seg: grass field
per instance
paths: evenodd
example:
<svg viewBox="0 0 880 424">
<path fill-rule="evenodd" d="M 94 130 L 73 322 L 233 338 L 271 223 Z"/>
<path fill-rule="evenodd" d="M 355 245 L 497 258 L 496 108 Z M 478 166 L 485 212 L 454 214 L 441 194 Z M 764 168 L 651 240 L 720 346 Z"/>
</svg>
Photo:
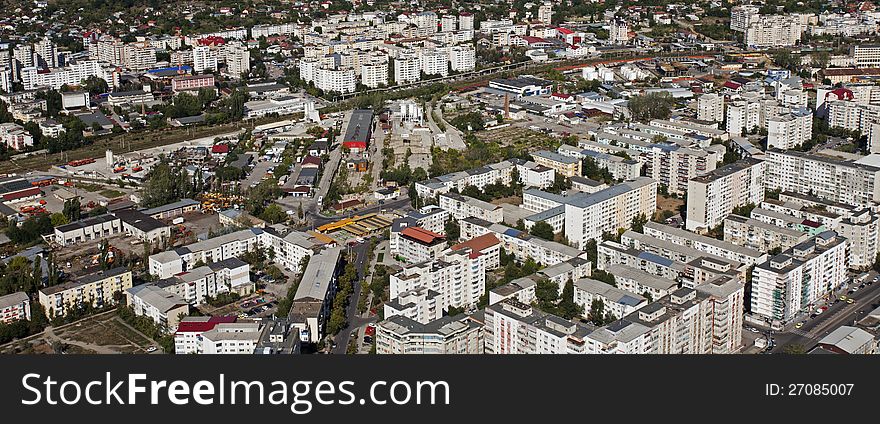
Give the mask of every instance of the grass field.
<svg viewBox="0 0 880 424">
<path fill-rule="evenodd" d="M 124 193 L 116 190 L 111 189 L 107 189 L 99 192 L 100 195 L 105 197 L 109 199 L 113 199 L 124 195 Z"/>
</svg>

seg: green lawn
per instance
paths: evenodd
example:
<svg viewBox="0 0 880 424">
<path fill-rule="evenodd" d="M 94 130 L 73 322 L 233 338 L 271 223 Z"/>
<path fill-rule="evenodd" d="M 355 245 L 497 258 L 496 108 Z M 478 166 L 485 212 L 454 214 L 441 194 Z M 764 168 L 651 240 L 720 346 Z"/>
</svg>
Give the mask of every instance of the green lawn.
<svg viewBox="0 0 880 424">
<path fill-rule="evenodd" d="M 99 192 L 100 195 L 105 197 L 109 199 L 112 199 L 123 196 L 125 193 L 115 190 L 111 189 L 107 189 Z"/>
</svg>

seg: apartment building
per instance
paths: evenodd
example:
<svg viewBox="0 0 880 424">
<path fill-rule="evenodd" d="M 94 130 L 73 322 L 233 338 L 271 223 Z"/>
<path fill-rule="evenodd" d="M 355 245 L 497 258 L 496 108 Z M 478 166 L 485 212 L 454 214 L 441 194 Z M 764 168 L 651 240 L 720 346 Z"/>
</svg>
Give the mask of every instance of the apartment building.
<svg viewBox="0 0 880 424">
<path fill-rule="evenodd" d="M 679 288 L 679 284 L 674 280 L 660 277 L 630 266 L 616 264 L 612 264 L 605 269 L 615 277 L 616 287 L 627 292 L 632 293 L 639 294 L 643 297 L 647 298 L 650 302 L 655 299 L 659 299 L 669 294 L 673 291 Z"/>
<path fill-rule="evenodd" d="M 669 134 L 664 131 L 672 131 L 678 134 L 686 135 L 691 137 L 695 136 L 710 140 L 714 139 L 727 140 L 729 136 L 726 131 L 718 129 L 716 125 L 712 124 L 699 123 L 677 119 L 673 120 L 654 119 L 649 122 L 649 127 L 643 129 L 647 131 L 658 135 Z"/>
<path fill-rule="evenodd" d="M 880 238 L 880 218 L 872 207 L 853 206 L 821 199 L 814 196 L 784 192 L 779 195 L 779 201 L 767 200 L 761 204 L 762 209 L 753 212 L 753 217 L 788 228 L 795 229 L 804 234 L 815 235 L 826 230 L 832 230 L 849 241 L 849 268 L 862 269 L 872 266 L 880 249 L 878 242 Z"/>
<path fill-rule="evenodd" d="M 161 279 L 168 278 L 192 269 L 196 263 L 200 262 L 206 264 L 236 258 L 247 252 L 264 247 L 261 241 L 265 232 L 257 228 L 251 228 L 223 235 L 198 242 L 173 250 L 158 253 L 149 257 L 149 273 Z"/>
<path fill-rule="evenodd" d="M 513 255 L 516 260 L 521 262 L 531 259 L 538 263 L 549 267 L 575 258 L 586 258 L 586 253 L 576 248 L 552 241 L 530 236 L 524 232 L 501 224 L 497 224 L 471 217 L 460 221 L 462 239 L 469 239 L 491 233 L 501 242 L 501 246 L 508 254 Z"/>
<path fill-rule="evenodd" d="M 767 144 L 768 148 L 775 148 L 785 150 L 793 148 L 812 138 L 813 115 L 810 109 L 806 107 L 799 107 L 788 113 L 768 117 L 766 121 L 768 134 L 767 139 Z"/>
<path fill-rule="evenodd" d="M 543 312 L 511 298 L 486 307 L 484 315 L 484 345 L 486 354 L 584 354 L 584 339 L 594 330 L 593 326 L 570 321 L 554 315 Z"/>
<path fill-rule="evenodd" d="M 483 354 L 483 325 L 464 316 L 448 316 L 426 323 L 421 323 L 405 316 L 399 315 L 384 319 L 376 325 L 376 354 Z"/>
<path fill-rule="evenodd" d="M 850 55 L 852 58 L 856 67 L 863 67 L 867 68 L 876 67 L 880 67 L 880 45 L 872 44 L 858 44 L 850 47 Z"/>
<path fill-rule="evenodd" d="M 407 227 L 400 231 L 397 244 L 398 251 L 391 251 L 411 263 L 434 260 L 446 249 L 446 237 L 441 234 L 432 232 L 419 227 Z"/>
<path fill-rule="evenodd" d="M 177 295 L 152 284 L 143 284 L 126 290 L 127 303 L 137 316 L 145 316 L 151 319 L 155 324 L 169 332 L 175 332 L 182 316 L 186 317 L 189 313 L 189 303 Z"/>
<path fill-rule="evenodd" d="M 32 135 L 20 125 L 13 123 L 2 123 L 0 126 L 0 144 L 4 144 L 13 150 L 21 150 L 34 145 L 34 139 Z"/>
<path fill-rule="evenodd" d="M 258 322 L 236 322 L 234 323 L 222 323 L 215 326 L 211 329 L 202 333 L 200 347 L 196 353 L 213 355 L 228 354 L 253 354 L 262 332 L 262 325 Z"/>
<path fill-rule="evenodd" d="M 468 44 L 466 45 L 457 45 L 448 48 L 448 53 L 450 69 L 455 72 L 467 72 L 472 71 L 476 68 L 475 49 L 473 45 Z"/>
<path fill-rule="evenodd" d="M 723 122 L 725 114 L 724 103 L 724 96 L 714 93 L 706 93 L 697 98 L 697 118 L 702 121 L 713 122 Z"/>
<path fill-rule="evenodd" d="M 631 313 L 645 306 L 649 303 L 647 299 L 640 295 L 620 289 L 607 283 L 587 278 L 574 281 L 574 303 L 582 307 L 584 311 L 584 317 L 588 318 L 594 302 L 600 302 L 603 306 L 603 311 L 616 317 L 622 317 Z"/>
<path fill-rule="evenodd" d="M 724 221 L 724 241 L 730 243 L 766 252 L 776 249 L 785 250 L 803 242 L 810 238 L 807 233 L 794 229 L 779 226 L 755 219 L 733 214 L 729 214 Z"/>
<path fill-rule="evenodd" d="M 494 305 L 506 299 L 514 299 L 525 304 L 531 304 L 537 300 L 536 293 L 537 281 L 532 277 L 521 277 L 501 286 L 489 290 L 489 294 L 488 305 Z"/>
<path fill-rule="evenodd" d="M 405 292 L 421 288 L 429 289 L 439 293 L 443 302 L 442 306 L 445 310 L 449 307 L 464 308 L 474 306 L 485 291 L 485 262 L 479 253 L 462 250 L 447 250 L 436 259 L 407 266 L 398 272 L 391 275 L 390 282 L 390 298 L 396 298 Z"/>
<path fill-rule="evenodd" d="M 358 79 L 353 68 L 346 68 L 335 69 L 322 67 L 316 70 L 314 83 L 316 87 L 326 92 L 343 93 L 351 93 L 355 91 Z"/>
<path fill-rule="evenodd" d="M 532 158 L 538 165 L 542 165 L 554 169 L 556 173 L 558 173 L 566 177 L 580 176 L 582 173 L 581 160 L 575 157 L 567 156 L 555 152 L 544 150 L 543 150 L 532 153 Z"/>
<path fill-rule="evenodd" d="M 40 303 L 45 310 L 49 318 L 65 316 L 73 310 L 88 304 L 96 308 L 115 304 L 114 294 L 132 288 L 132 272 L 125 268 L 120 267 L 87 275 L 76 277 L 65 283 L 58 285 L 40 289 L 38 293 Z"/>
<path fill-rule="evenodd" d="M 0 323 L 9 323 L 13 321 L 20 320 L 30 321 L 31 317 L 30 299 L 27 294 L 23 292 L 16 292 L 4 296 L 0 296 Z"/>
<path fill-rule="evenodd" d="M 681 246 L 692 248 L 697 251 L 729 260 L 739 262 L 750 266 L 765 262 L 768 256 L 761 251 L 745 247 L 714 238 L 693 233 L 676 227 L 654 222 L 646 222 L 644 226 L 644 235 L 669 242 Z"/>
<path fill-rule="evenodd" d="M 391 251 L 399 251 L 399 237 L 402 230 L 408 227 L 419 227 L 432 232 L 441 234 L 445 233 L 445 224 L 450 218 L 449 212 L 435 205 L 428 205 L 416 211 L 409 212 L 406 216 L 399 218 L 393 220 L 389 233 L 389 246 Z"/>
<path fill-rule="evenodd" d="M 766 163 L 762 160 L 749 157 L 688 180 L 687 198 L 686 229 L 693 231 L 704 231 L 714 228 L 722 223 L 724 218 L 737 207 L 749 204 L 759 205 L 764 199 Z"/>
<path fill-rule="evenodd" d="M 388 68 L 388 59 L 385 57 L 374 57 L 369 62 L 361 64 L 360 74 L 361 78 L 361 83 L 365 86 L 371 88 L 377 88 L 388 84 L 389 69 Z"/>
<path fill-rule="evenodd" d="M 394 78 L 394 82 L 399 85 L 407 84 L 417 82 L 421 79 L 422 66 L 420 56 L 415 52 L 403 52 L 393 59 Z"/>
<path fill-rule="evenodd" d="M 827 113 L 826 119 L 829 127 L 837 127 L 853 131 L 858 131 L 866 135 L 871 131 L 872 124 L 880 123 L 880 105 L 868 104 L 861 102 L 846 100 L 832 100 L 825 102 Z"/>
<path fill-rule="evenodd" d="M 705 150 L 682 147 L 676 145 L 662 144 L 655 143 L 650 145 L 649 150 L 643 156 L 645 164 L 645 175 L 650 178 L 667 187 L 667 192 L 682 195 L 686 193 L 689 180 L 693 178 L 711 171 L 715 169 L 719 158 L 717 153 Z"/>
<path fill-rule="evenodd" d="M 487 271 L 494 270 L 500 266 L 500 257 L 501 243 L 495 235 L 491 233 L 487 233 L 482 235 L 452 246 L 451 249 L 455 251 L 463 250 L 478 254 L 483 258 L 485 265 Z"/>
<path fill-rule="evenodd" d="M 237 258 L 233 257 L 189 270 L 155 282 L 156 286 L 176 295 L 192 305 L 205 304 L 207 297 L 214 297 L 223 293 L 236 293 L 243 296 L 254 292 L 255 285 L 250 278 L 250 265 Z"/>
<path fill-rule="evenodd" d="M 592 263 L 583 257 L 575 257 L 568 260 L 552 265 L 546 267 L 540 270 L 536 273 L 536 277 L 545 279 L 558 285 L 560 294 L 564 289 L 565 285 L 569 280 L 574 281 L 591 276 L 592 268 Z"/>
<path fill-rule="evenodd" d="M 458 220 L 470 217 L 476 217 L 494 223 L 499 223 L 503 221 L 503 210 L 501 206 L 496 205 L 474 198 L 451 192 L 439 195 L 439 207 L 449 212 L 453 219 Z"/>
<path fill-rule="evenodd" d="M 607 169 L 611 173 L 612 177 L 618 180 L 631 180 L 639 177 L 641 172 L 642 164 L 635 160 L 612 154 L 602 153 L 563 144 L 557 150 L 558 154 L 575 158 L 581 160 L 590 160 L 598 167 Z"/>
<path fill-rule="evenodd" d="M 417 194 L 422 198 L 435 198 L 440 194 L 447 193 L 454 188 L 461 193 L 468 186 L 473 186 L 481 190 L 487 185 L 498 183 L 509 186 L 512 180 L 513 170 L 516 169 L 519 176 L 519 182 L 524 184 L 529 183 L 546 183 L 549 176 L 549 186 L 553 181 L 553 171 L 546 172 L 548 167 L 539 165 L 534 162 L 511 159 L 477 168 L 448 174 L 415 183 Z M 535 171 L 530 174 L 530 170 Z"/>
<path fill-rule="evenodd" d="M 678 279 L 684 287 L 695 287 L 718 276 L 736 277 L 745 280 L 749 268 L 748 264 L 703 251 L 687 245 L 679 244 L 669 240 L 658 238 L 628 230 L 621 237 L 621 244 L 626 247 L 657 256 L 659 262 L 666 267 L 679 272 Z M 629 261 L 620 261 L 616 263 L 627 265 Z M 674 263 L 663 263 L 662 258 Z M 684 266 L 679 267 L 676 263 Z"/>
<path fill-rule="evenodd" d="M 202 335 L 219 325 L 235 323 L 237 319 L 235 316 L 200 316 L 198 317 L 184 317 L 179 323 L 177 329 L 174 334 L 175 348 L 175 354 L 192 354 L 203 353 L 202 340 Z"/>
<path fill-rule="evenodd" d="M 650 178 L 640 177 L 634 180 L 625 182 L 595 193 L 582 196 L 572 196 L 570 201 L 565 204 L 565 234 L 567 238 L 574 246 L 583 249 L 589 240 L 599 240 L 604 232 L 615 232 L 620 228 L 629 228 L 633 218 L 642 214 L 647 217 L 652 216 L 656 209 L 656 195 L 658 183 Z"/>
<path fill-rule="evenodd" d="M 802 34 L 806 31 L 806 27 L 802 22 L 800 16 L 794 14 L 792 15 L 759 15 L 755 20 L 751 22 L 744 32 L 744 43 L 747 48 L 754 49 L 781 47 L 787 47 L 796 45 L 800 42 Z"/>
<path fill-rule="evenodd" d="M 825 156 L 794 151 L 783 151 L 771 149 L 766 152 L 767 172 L 765 180 L 768 190 L 776 189 L 804 194 L 810 194 L 823 199 L 853 205 L 869 205 L 880 200 L 880 168 L 868 165 L 843 161 Z"/>
<path fill-rule="evenodd" d="M 782 252 L 766 262 L 755 267 L 752 279 L 751 304 L 750 312 L 771 322 L 786 323 L 796 317 L 798 313 L 814 305 L 827 294 L 840 287 L 847 279 L 847 255 L 848 241 L 831 231 L 826 231 Z"/>
<path fill-rule="evenodd" d="M 301 281 L 294 296 L 292 305 L 288 315 L 289 322 L 300 331 L 299 338 L 303 343 L 316 343 L 325 336 L 326 323 L 330 315 L 330 310 L 338 289 L 338 275 L 341 269 L 340 262 L 343 250 L 342 246 L 336 246 L 322 251 L 310 257 L 308 264 L 302 274 Z"/>
<path fill-rule="evenodd" d="M 741 349 L 742 327 L 742 309 L 744 286 L 740 280 L 727 277 L 719 277 L 695 288 L 680 288 L 665 296 L 608 325 L 595 330 L 586 337 L 585 352 L 592 354 L 724 354 L 736 353 Z"/>
<path fill-rule="evenodd" d="M 445 309 L 448 309 L 441 294 L 425 287 L 418 287 L 414 289 L 400 293 L 398 297 L 391 299 L 383 304 L 384 312 L 384 318 L 388 319 L 395 316 L 404 316 L 421 324 L 426 324 L 441 318 Z"/>
</svg>

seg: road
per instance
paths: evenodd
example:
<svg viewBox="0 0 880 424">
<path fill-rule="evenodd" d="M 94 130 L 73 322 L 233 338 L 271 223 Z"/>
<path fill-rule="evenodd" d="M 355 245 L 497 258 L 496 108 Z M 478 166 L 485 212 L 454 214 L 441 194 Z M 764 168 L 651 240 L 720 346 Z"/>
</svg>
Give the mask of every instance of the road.
<svg viewBox="0 0 880 424">
<path fill-rule="evenodd" d="M 811 319 L 807 317 L 804 325 L 799 329 L 795 329 L 793 324 L 787 327 L 785 331 L 773 334 L 776 344 L 771 353 L 780 353 L 786 345 L 801 345 L 808 351 L 817 344 L 820 339 L 839 327 L 843 325 L 852 325 L 854 321 L 860 319 L 867 313 L 878 307 L 880 303 L 880 283 L 874 283 L 851 294 L 846 294 L 847 297 L 851 298 L 855 301 L 852 305 L 842 301 L 835 302 L 824 312 Z"/>
<path fill-rule="evenodd" d="M 306 214 L 307 218 L 311 226 L 316 227 L 355 215 L 362 215 L 381 212 L 383 210 L 392 211 L 400 209 L 407 210 L 410 206 L 410 201 L 404 192 L 400 198 L 391 201 L 387 201 L 383 204 L 377 204 L 350 212 L 333 216 L 326 216 L 311 212 Z"/>
<path fill-rule="evenodd" d="M 366 267 L 370 264 L 371 260 L 367 255 L 369 248 L 369 242 L 364 242 L 356 245 L 350 249 L 354 257 L 354 263 L 358 272 L 358 277 L 357 281 L 352 282 L 353 290 L 346 313 L 348 324 L 334 339 L 336 347 L 331 350 L 331 354 L 346 354 L 348 344 L 350 340 L 351 333 L 370 322 L 375 322 L 375 318 L 363 318 L 358 315 L 357 308 L 358 301 L 362 290 L 362 283 L 366 274 Z"/>
</svg>

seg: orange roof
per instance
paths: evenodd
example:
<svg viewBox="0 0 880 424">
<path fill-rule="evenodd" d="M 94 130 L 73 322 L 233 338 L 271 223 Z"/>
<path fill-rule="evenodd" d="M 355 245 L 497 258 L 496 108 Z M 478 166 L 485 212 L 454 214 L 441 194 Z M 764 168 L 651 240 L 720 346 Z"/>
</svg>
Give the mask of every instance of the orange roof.
<svg viewBox="0 0 880 424">
<path fill-rule="evenodd" d="M 439 240 L 444 240 L 446 236 L 425 229 L 420 227 L 408 227 L 403 229 L 400 234 L 407 237 L 423 243 L 429 244 L 434 243 Z"/>
<path fill-rule="evenodd" d="M 481 252 L 490 247 L 500 244 L 500 242 L 495 235 L 491 233 L 488 233 L 469 240 L 458 244 L 452 247 L 453 250 L 457 250 L 467 248 L 474 252 Z"/>
</svg>

